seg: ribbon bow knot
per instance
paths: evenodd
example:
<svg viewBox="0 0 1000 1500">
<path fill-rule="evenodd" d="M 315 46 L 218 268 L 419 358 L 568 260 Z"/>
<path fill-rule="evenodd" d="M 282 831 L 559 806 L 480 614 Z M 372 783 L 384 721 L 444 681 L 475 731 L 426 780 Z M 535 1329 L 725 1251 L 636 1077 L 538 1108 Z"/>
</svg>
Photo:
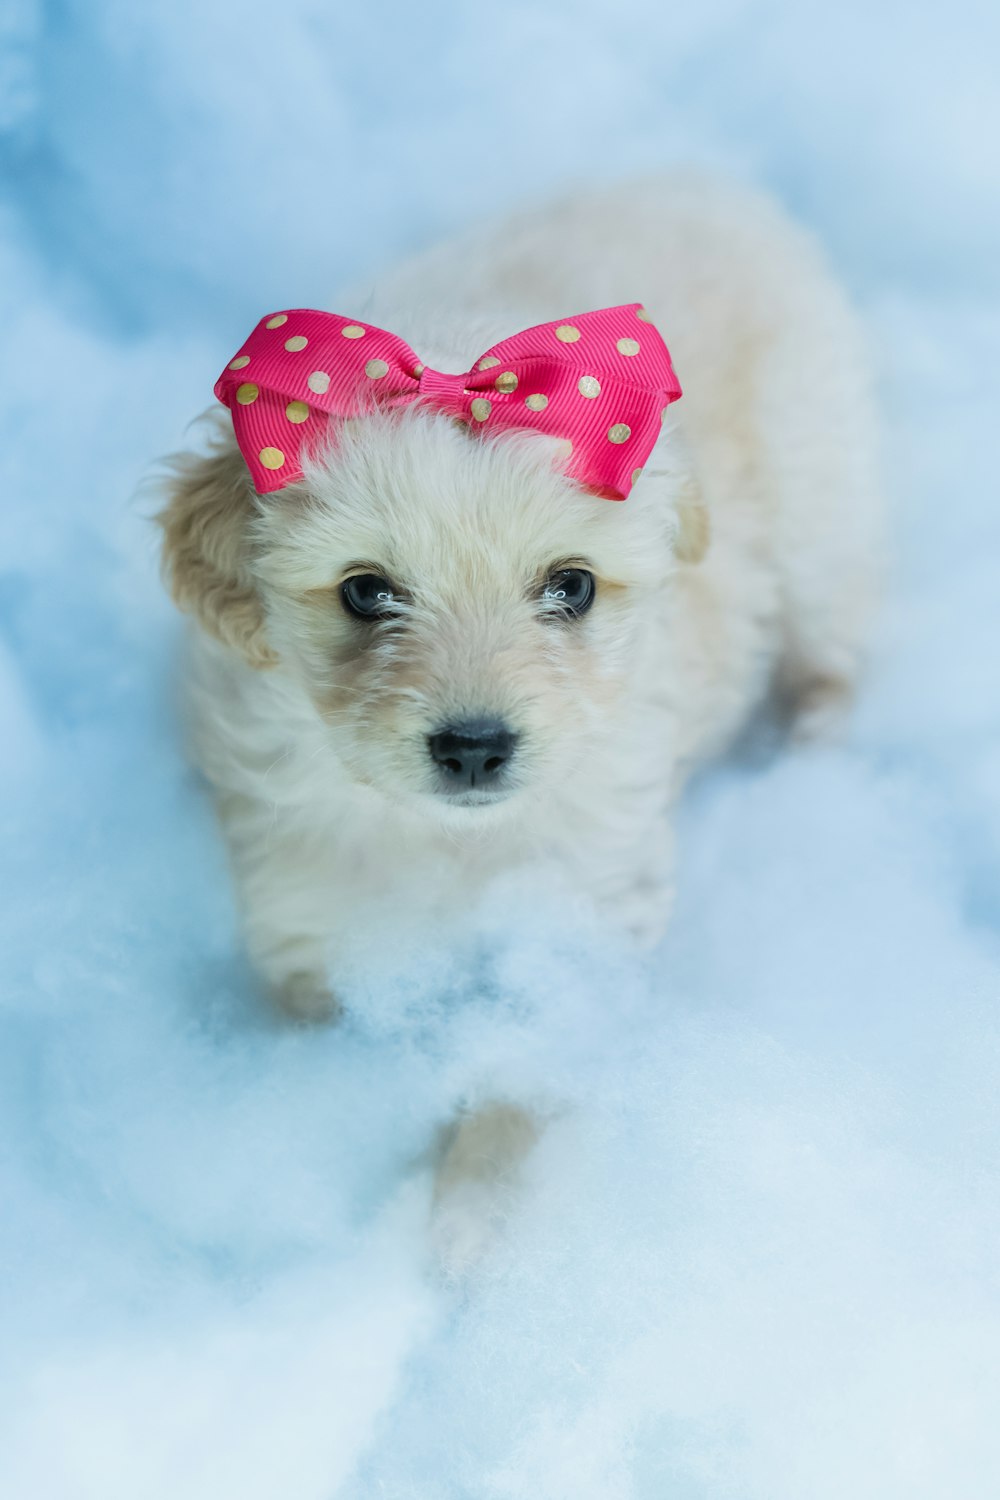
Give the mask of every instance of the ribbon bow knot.
<svg viewBox="0 0 1000 1500">
<path fill-rule="evenodd" d="M 420 369 L 418 380 L 418 395 L 443 410 L 454 411 L 459 410 L 463 405 L 463 397 L 469 394 L 469 374 L 451 374 L 439 371 L 430 367 L 425 366 Z"/>
<path fill-rule="evenodd" d="M 424 366 L 404 340 L 384 330 L 321 311 L 300 309 L 270 314 L 261 320 L 216 382 L 215 395 L 231 410 L 236 437 L 258 492 L 271 492 L 302 478 L 301 456 L 320 444 L 331 419 L 359 415 L 375 406 L 393 408 L 423 399 L 482 434 L 528 429 L 564 440 L 567 473 L 589 490 L 612 499 L 625 499 L 656 441 L 666 406 L 682 394 L 665 343 L 640 304 L 585 313 L 564 321 L 536 325 L 494 345 L 464 374 L 449 374 Z"/>
</svg>

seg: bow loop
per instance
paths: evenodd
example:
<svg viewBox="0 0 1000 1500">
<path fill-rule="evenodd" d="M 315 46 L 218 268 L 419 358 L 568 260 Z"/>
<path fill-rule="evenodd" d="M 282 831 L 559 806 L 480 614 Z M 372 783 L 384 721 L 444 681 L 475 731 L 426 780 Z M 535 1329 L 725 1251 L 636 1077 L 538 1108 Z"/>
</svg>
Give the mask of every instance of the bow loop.
<svg viewBox="0 0 1000 1500">
<path fill-rule="evenodd" d="M 328 436 L 330 418 L 354 417 L 372 409 L 405 405 L 419 397 L 484 434 L 529 429 L 564 440 L 567 473 L 590 491 L 615 499 L 625 499 L 655 443 L 666 406 L 682 394 L 665 344 L 640 304 L 581 314 L 567 320 L 534 326 L 497 343 L 463 375 L 425 368 L 405 341 L 384 330 L 330 313 L 299 309 L 264 317 L 217 381 L 214 393 L 232 411 L 235 434 L 259 493 L 282 488 L 302 477 L 301 457 Z"/>
</svg>

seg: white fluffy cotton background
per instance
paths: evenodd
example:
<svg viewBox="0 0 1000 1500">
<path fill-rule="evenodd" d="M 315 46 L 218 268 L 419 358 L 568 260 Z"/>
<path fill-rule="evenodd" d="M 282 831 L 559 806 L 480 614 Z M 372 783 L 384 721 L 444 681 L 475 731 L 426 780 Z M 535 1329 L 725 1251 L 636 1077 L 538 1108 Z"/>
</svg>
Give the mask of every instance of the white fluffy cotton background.
<svg viewBox="0 0 1000 1500">
<path fill-rule="evenodd" d="M 1000 329 L 995 11 L 983 3 L 845 4 L 562 0 L 492 7 L 230 3 L 8 0 L 0 19 L 0 1344 L 0 1493 L 8 1500 L 993 1500 L 1000 1491 L 1000 942 L 1000 530 L 995 445 Z M 670 938 L 648 965 L 595 934 L 584 913 L 506 886 L 473 913 L 462 943 L 363 934 L 345 969 L 350 1014 L 337 1031 L 296 1033 L 266 1013 L 240 950 L 224 861 L 204 791 L 182 757 L 173 706 L 178 625 L 157 584 L 155 542 L 137 490 L 155 457 L 181 444 L 225 357 L 268 304 L 312 304 L 471 219 L 550 188 L 690 160 L 768 185 L 822 234 L 871 327 L 880 376 L 895 546 L 892 585 L 867 683 L 844 748 L 781 756 L 757 741 L 694 784 L 682 810 L 679 905 Z M 427 1248 L 428 1145 L 458 1105 L 494 1094 L 560 1104 L 498 1242 L 466 1285 L 443 1283 Z"/>
</svg>

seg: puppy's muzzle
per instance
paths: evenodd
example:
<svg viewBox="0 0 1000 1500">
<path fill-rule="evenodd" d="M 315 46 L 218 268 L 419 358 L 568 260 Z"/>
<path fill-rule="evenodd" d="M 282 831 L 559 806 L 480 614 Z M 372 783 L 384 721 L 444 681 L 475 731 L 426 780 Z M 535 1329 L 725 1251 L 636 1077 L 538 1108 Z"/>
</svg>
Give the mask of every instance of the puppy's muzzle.
<svg viewBox="0 0 1000 1500">
<path fill-rule="evenodd" d="M 449 725 L 428 737 L 428 749 L 439 770 L 442 791 L 461 792 L 469 790 L 499 791 L 503 780 L 503 774 L 515 751 L 517 736 L 500 721 L 481 721 Z"/>
</svg>

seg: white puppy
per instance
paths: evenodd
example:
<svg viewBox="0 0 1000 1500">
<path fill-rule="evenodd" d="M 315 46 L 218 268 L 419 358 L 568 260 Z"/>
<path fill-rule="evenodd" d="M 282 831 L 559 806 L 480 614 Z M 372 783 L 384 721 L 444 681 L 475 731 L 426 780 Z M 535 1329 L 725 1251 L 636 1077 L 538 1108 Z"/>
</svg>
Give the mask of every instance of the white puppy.
<svg viewBox="0 0 1000 1500">
<path fill-rule="evenodd" d="M 163 521 L 166 573 L 176 601 L 197 618 L 188 682 L 197 760 L 217 792 L 254 961 L 282 1004 L 301 1017 L 330 1011 L 338 942 L 373 906 L 425 917 L 458 907 L 496 874 L 545 851 L 608 915 L 648 945 L 661 935 L 671 904 L 671 810 L 688 769 L 726 746 L 773 683 L 810 727 L 850 697 L 876 591 L 881 520 L 868 375 L 854 318 L 812 242 L 760 197 L 681 175 L 582 197 L 492 227 L 416 260 L 380 282 L 376 294 L 342 295 L 336 309 L 401 334 L 433 368 L 460 372 L 493 341 L 539 322 L 617 303 L 642 301 L 669 345 L 684 389 L 633 492 L 623 504 L 589 495 L 563 476 L 552 442 L 536 437 L 481 438 L 428 406 L 348 421 L 295 487 L 258 497 L 223 412 L 213 452 L 177 460 Z"/>
</svg>

